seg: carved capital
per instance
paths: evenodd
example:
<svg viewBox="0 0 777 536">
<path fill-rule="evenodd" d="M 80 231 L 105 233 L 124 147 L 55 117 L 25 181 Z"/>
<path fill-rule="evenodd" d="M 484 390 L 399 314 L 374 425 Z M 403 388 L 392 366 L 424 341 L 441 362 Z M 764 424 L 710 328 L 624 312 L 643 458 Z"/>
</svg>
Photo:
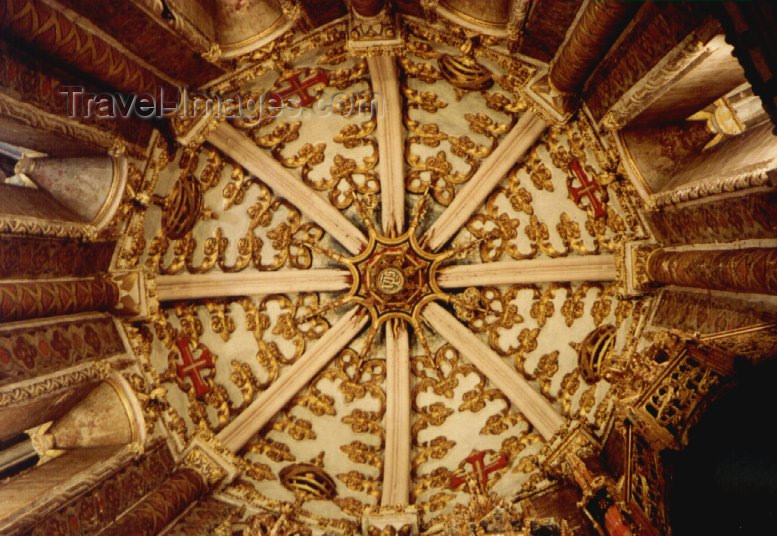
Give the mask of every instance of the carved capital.
<svg viewBox="0 0 777 536">
<path fill-rule="evenodd" d="M 619 271 L 619 276 L 623 275 L 623 289 L 626 296 L 636 296 L 659 286 L 652 282 L 648 274 L 648 260 L 651 254 L 658 249 L 658 245 L 642 241 L 626 243 L 623 249 L 623 260 L 622 271 Z"/>
<path fill-rule="evenodd" d="M 114 308 L 114 312 L 122 316 L 131 317 L 135 319 L 147 318 L 149 314 L 149 303 L 151 300 L 143 272 L 139 270 L 130 270 L 126 271 L 119 271 L 111 273 L 111 278 L 118 288 L 119 294 L 117 302 Z"/>
<path fill-rule="evenodd" d="M 213 43 L 207 50 L 201 53 L 202 57 L 207 61 L 214 63 L 218 61 L 221 57 L 222 51 L 220 47 L 217 43 Z"/>
<path fill-rule="evenodd" d="M 354 56 L 365 56 L 400 55 L 405 46 L 400 23 L 397 15 L 391 13 L 389 4 L 385 3 L 374 15 L 368 15 L 362 14 L 357 10 L 355 5 L 351 8 L 348 23 L 348 36 L 346 46 L 348 53 Z M 376 10 L 367 9 L 364 13 L 372 13 Z M 363 2 L 373 7 L 371 2 Z"/>
<path fill-rule="evenodd" d="M 419 534 L 418 510 L 416 506 L 410 505 L 397 505 L 395 506 L 378 506 L 366 509 L 362 517 L 362 536 L 412 536 Z"/>
<path fill-rule="evenodd" d="M 659 61 L 646 73 L 623 93 L 604 115 L 600 124 L 610 130 L 620 130 L 668 90 L 679 76 L 703 54 L 706 44 L 713 36 L 716 30 L 713 24 L 705 24 L 687 36 Z"/>
<path fill-rule="evenodd" d="M 219 105 L 215 102 L 209 102 L 204 99 L 190 95 L 185 89 L 181 96 L 178 112 L 171 117 L 172 129 L 178 142 L 185 147 L 195 148 L 201 145 L 207 137 L 225 117 L 219 115 Z"/>
<path fill-rule="evenodd" d="M 193 440 L 183 455 L 179 463 L 180 467 L 194 470 L 201 475 L 210 488 L 214 488 L 222 484 L 226 484 L 232 481 L 238 473 L 237 467 L 223 454 L 215 447 L 203 439 L 198 437 Z"/>
</svg>

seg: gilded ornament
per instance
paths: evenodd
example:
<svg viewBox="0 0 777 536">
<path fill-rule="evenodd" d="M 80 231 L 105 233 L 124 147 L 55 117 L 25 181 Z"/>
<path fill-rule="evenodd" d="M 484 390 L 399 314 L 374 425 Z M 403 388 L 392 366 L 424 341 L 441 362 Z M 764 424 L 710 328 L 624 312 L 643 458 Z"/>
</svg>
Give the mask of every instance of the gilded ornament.
<svg viewBox="0 0 777 536">
<path fill-rule="evenodd" d="M 331 478 L 320 466 L 307 463 L 299 463 L 284 467 L 279 474 L 281 483 L 298 497 L 304 500 L 310 500 L 333 499 L 337 494 L 335 482 Z"/>
<path fill-rule="evenodd" d="M 608 324 L 599 327 L 587 335 L 581 344 L 578 350 L 578 355 L 579 367 L 582 373 L 584 380 L 589 384 L 594 384 L 603 378 L 607 377 L 606 372 L 608 367 L 615 342 L 616 330 L 614 325 Z"/>
<path fill-rule="evenodd" d="M 471 90 L 479 91 L 489 89 L 493 84 L 492 73 L 474 59 L 473 50 L 473 44 L 471 40 L 467 40 L 460 48 L 461 55 L 453 56 L 444 53 L 438 60 L 439 69 L 445 79 L 455 87 L 464 90 L 473 91 Z"/>
</svg>

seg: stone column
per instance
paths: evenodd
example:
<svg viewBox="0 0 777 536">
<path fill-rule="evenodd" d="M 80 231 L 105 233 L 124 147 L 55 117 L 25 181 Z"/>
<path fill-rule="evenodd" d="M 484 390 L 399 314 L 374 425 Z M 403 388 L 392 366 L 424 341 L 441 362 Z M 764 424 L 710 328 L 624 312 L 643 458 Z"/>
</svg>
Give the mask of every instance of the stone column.
<svg viewBox="0 0 777 536">
<path fill-rule="evenodd" d="M 15 172 L 27 176 L 38 186 L 49 193 L 58 202 L 86 223 L 99 229 L 109 223 L 120 203 L 126 181 L 128 168 L 127 158 L 106 155 L 91 157 L 54 158 L 45 157 L 35 158 L 23 157 L 16 165 Z"/>
<path fill-rule="evenodd" d="M 734 250 L 714 250 L 670 251 L 659 249 L 653 251 L 647 259 L 645 273 L 648 285 L 653 284 L 670 285 L 715 290 L 777 295 L 777 248 L 746 248 Z"/>
<path fill-rule="evenodd" d="M 12 37 L 48 55 L 53 59 L 72 66 L 89 75 L 123 92 L 146 92 L 153 93 L 158 87 L 164 87 L 165 92 L 171 95 L 175 95 L 175 88 L 106 40 L 102 36 L 88 28 L 81 17 L 74 18 L 62 9 L 40 0 L 0 0 L 0 28 L 4 36 Z"/>
<path fill-rule="evenodd" d="M 120 294 L 119 286 L 105 274 L 82 278 L 65 278 L 50 280 L 0 281 L 0 321 L 6 322 L 95 311 L 109 311 L 118 303 Z"/>
<path fill-rule="evenodd" d="M 147 298 L 144 278 L 138 271 L 125 271 L 79 278 L 62 278 L 43 280 L 0 280 L 0 321 L 4 322 L 67 315 L 84 312 L 92 312 L 107 311 L 124 316 L 138 317 L 146 314 Z"/>
<path fill-rule="evenodd" d="M 221 483 L 228 483 L 236 476 L 237 470 L 233 463 L 211 445 L 201 439 L 195 439 L 184 454 L 175 471 L 161 484 L 144 499 L 121 517 L 115 524 L 102 533 L 108 536 L 122 536 L 127 534 L 152 536 L 158 534 L 177 519 L 189 506 Z"/>
<path fill-rule="evenodd" d="M 549 70 L 549 81 L 552 88 L 561 95 L 570 96 L 577 94 L 600 60 L 620 33 L 635 8 L 634 3 L 625 1 L 589 1 L 583 6 L 560 48 L 551 62 Z"/>
<path fill-rule="evenodd" d="M 385 4 L 385 0 L 352 0 L 351 3 L 352 8 L 360 15 L 366 17 L 374 17 L 381 12 Z"/>
<path fill-rule="evenodd" d="M 160 485 L 131 510 L 120 518 L 118 522 L 103 533 L 107 536 L 142 535 L 155 535 L 160 533 L 163 529 L 180 515 L 189 505 L 203 496 L 208 489 L 207 481 L 199 472 L 191 468 L 180 468 L 174 472 Z"/>
</svg>

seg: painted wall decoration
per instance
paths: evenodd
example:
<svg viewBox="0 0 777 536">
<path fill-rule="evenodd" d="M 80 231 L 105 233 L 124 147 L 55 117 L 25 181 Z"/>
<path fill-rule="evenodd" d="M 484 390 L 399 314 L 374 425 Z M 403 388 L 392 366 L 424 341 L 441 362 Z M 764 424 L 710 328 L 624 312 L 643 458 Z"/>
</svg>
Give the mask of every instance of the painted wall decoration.
<svg viewBox="0 0 777 536">
<path fill-rule="evenodd" d="M 0 327 L 0 385 L 38 376 L 69 367 L 79 363 L 110 357 L 125 352 L 124 343 L 112 318 L 106 315 L 86 315 L 73 319 L 59 319 L 47 322 L 33 321 L 17 327 L 6 324 Z"/>
<path fill-rule="evenodd" d="M 726 242 L 750 239 L 773 238 L 777 233 L 777 194 L 773 192 L 731 197 L 720 200 L 713 200 L 703 203 L 677 207 L 666 207 L 660 211 L 645 213 L 648 223 L 658 242 L 663 245 L 675 245 L 701 243 Z"/>
<path fill-rule="evenodd" d="M 71 239 L 59 239 L 40 237 L 12 237 L 2 236 L 0 240 L 0 276 L 7 278 L 31 278 L 42 277 L 85 276 L 107 271 L 116 243 L 112 241 L 89 243 Z"/>
</svg>

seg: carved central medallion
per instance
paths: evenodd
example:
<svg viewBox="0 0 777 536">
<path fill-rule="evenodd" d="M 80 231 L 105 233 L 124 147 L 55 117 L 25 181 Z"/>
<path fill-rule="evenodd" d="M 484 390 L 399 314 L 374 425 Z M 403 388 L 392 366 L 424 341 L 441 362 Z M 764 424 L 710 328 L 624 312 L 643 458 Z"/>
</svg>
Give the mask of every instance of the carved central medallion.
<svg viewBox="0 0 777 536">
<path fill-rule="evenodd" d="M 357 265 L 361 275 L 362 285 L 359 294 L 372 301 L 380 314 L 391 312 L 403 312 L 409 314 L 420 299 L 431 292 L 428 285 L 430 260 L 418 255 L 408 242 L 392 245 L 377 242 L 371 255 Z"/>
<path fill-rule="evenodd" d="M 350 295 L 370 309 L 374 317 L 379 323 L 389 318 L 403 318 L 409 321 L 421 307 L 430 301 L 444 297 L 435 281 L 438 263 L 447 255 L 426 252 L 418 243 L 412 233 L 406 233 L 396 238 L 373 234 L 368 247 L 359 256 L 345 260 L 354 275 L 354 282 Z"/>
</svg>

